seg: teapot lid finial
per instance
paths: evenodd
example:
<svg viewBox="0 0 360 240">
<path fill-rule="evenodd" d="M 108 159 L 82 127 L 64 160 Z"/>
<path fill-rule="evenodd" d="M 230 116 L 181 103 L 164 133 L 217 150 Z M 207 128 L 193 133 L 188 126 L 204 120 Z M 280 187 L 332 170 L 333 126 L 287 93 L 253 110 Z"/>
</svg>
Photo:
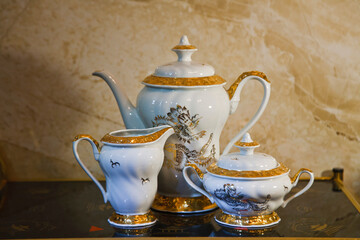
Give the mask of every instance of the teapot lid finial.
<svg viewBox="0 0 360 240">
<path fill-rule="evenodd" d="M 180 41 L 178 45 L 190 45 L 188 38 L 186 35 L 183 35 L 180 40 Z"/>
<path fill-rule="evenodd" d="M 196 50 L 197 52 L 197 48 L 189 43 L 188 37 L 185 35 L 183 35 L 180 40 L 179 43 L 179 44 L 172 48 L 172 52 L 173 50 L 178 56 L 178 62 L 188 62 L 192 61 L 191 56 Z"/>
<path fill-rule="evenodd" d="M 171 62 L 161 66 L 157 67 L 154 73 L 146 78 L 143 83 L 151 85 L 172 86 L 201 87 L 209 85 L 223 85 L 225 82 L 225 80 L 215 74 L 214 68 L 208 64 L 198 63 L 196 61 L 192 61 L 191 56 L 198 49 L 193 45 L 191 45 L 187 36 L 183 35 L 178 43 L 179 44 L 171 49 L 176 53 L 178 57 L 177 61 Z"/>
</svg>

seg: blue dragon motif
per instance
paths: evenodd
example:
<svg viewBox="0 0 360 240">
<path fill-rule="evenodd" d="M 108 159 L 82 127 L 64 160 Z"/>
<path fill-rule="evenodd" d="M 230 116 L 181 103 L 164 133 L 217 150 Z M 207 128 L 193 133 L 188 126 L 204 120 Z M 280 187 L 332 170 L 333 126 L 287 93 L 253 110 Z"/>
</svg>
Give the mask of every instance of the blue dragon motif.
<svg viewBox="0 0 360 240">
<path fill-rule="evenodd" d="M 224 183 L 223 188 L 217 189 L 214 191 L 214 195 L 219 199 L 224 201 L 224 202 L 230 206 L 235 210 L 239 212 L 244 211 L 263 211 L 268 209 L 269 207 L 268 203 L 271 198 L 270 194 L 267 195 L 266 199 L 262 202 L 257 201 L 256 199 L 252 199 L 243 194 L 239 193 L 237 193 L 236 187 L 232 184 L 225 184 Z"/>
</svg>

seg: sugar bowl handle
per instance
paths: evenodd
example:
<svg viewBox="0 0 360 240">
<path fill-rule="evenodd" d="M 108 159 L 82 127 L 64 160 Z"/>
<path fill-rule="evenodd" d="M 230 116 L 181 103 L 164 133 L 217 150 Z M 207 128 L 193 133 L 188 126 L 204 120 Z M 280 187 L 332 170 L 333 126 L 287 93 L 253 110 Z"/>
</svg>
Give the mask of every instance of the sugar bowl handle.
<svg viewBox="0 0 360 240">
<path fill-rule="evenodd" d="M 91 173 L 81 160 L 77 151 L 77 147 L 79 142 L 83 140 L 84 140 L 88 141 L 91 145 L 93 149 L 93 151 L 94 157 L 96 161 L 99 161 L 100 154 L 100 150 L 99 143 L 93 138 L 89 135 L 78 135 L 74 138 L 73 143 L 73 152 L 75 157 L 77 161 L 81 167 L 86 173 L 94 182 L 97 185 L 101 192 L 103 196 L 105 204 L 107 201 L 107 194 L 105 190 L 99 182 Z"/>
<path fill-rule="evenodd" d="M 314 181 L 314 175 L 312 171 L 308 169 L 304 168 L 303 168 L 299 170 L 291 179 L 292 188 L 296 186 L 299 180 L 300 176 L 304 173 L 305 173 L 309 174 L 310 178 L 308 184 L 301 190 L 283 202 L 281 206 L 284 208 L 288 205 L 287 204 L 295 198 L 301 195 L 309 189 L 312 185 Z"/>
<path fill-rule="evenodd" d="M 202 183 L 203 181 L 201 174 L 200 176 L 199 177 L 199 172 L 201 173 L 201 170 L 196 167 L 198 166 L 185 166 L 183 169 L 183 174 L 184 178 L 189 185 L 197 191 L 205 196 L 213 203 L 214 203 L 214 198 L 207 192 L 202 188 L 198 186 L 193 182 L 189 176 L 189 175 L 192 171 Z"/>
</svg>

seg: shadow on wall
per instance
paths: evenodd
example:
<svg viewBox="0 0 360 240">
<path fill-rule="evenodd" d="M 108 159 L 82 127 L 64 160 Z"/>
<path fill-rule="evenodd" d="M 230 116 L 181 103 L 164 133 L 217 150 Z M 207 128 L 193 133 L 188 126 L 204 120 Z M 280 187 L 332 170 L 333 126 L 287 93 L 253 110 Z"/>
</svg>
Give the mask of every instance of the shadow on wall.
<svg viewBox="0 0 360 240">
<path fill-rule="evenodd" d="M 94 131 L 94 126 L 98 126 L 104 122 L 108 124 L 101 129 L 113 129 L 120 124 L 100 116 L 92 107 L 96 102 L 97 84 L 102 83 L 104 90 L 107 86 L 100 80 L 94 80 L 90 75 L 81 77 L 78 70 L 73 71 L 63 68 L 63 64 L 50 56 L 33 55 L 19 51 L 14 48 L 10 52 L 6 47 L 2 47 L 3 51 L 0 57 L 0 79 L 1 83 L 0 96 L 0 104 L 2 115 L 0 119 L 0 153 L 5 163 L 9 180 L 22 180 L 72 178 L 86 178 L 75 161 L 68 160 L 73 159 L 72 150 L 72 140 L 77 133 L 87 133 L 92 134 L 97 138 L 102 137 Z M 79 152 L 86 159 L 93 159 L 87 145 L 86 149 Z M 99 170 L 96 161 L 87 160 L 90 170 Z"/>
</svg>

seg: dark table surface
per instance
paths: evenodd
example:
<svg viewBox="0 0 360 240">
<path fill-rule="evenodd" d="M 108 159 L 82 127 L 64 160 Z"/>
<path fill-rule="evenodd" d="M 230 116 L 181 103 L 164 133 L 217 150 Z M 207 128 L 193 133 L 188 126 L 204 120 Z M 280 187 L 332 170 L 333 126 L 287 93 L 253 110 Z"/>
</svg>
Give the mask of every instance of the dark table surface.
<svg viewBox="0 0 360 240">
<path fill-rule="evenodd" d="M 91 182 L 82 181 L 72 182 L 9 182 L 4 192 L 0 212 L 0 238 L 77 238 L 138 236 L 157 237 L 228 237 L 241 236 L 286 237 L 350 237 L 355 238 L 360 237 L 360 214 L 352 203 L 342 191 L 332 191 L 333 181 L 326 181 L 316 181 L 308 192 L 294 200 L 285 208 L 280 208 L 276 211 L 281 218 L 281 222 L 273 229 L 257 232 L 225 229 L 219 226 L 213 219 L 214 211 L 200 215 L 187 215 L 167 214 L 155 212 L 159 220 L 157 224 L 151 228 L 136 230 L 116 230 L 107 223 L 107 219 L 113 212 L 111 205 L 102 203 L 102 197 L 97 187 Z M 302 188 L 306 182 L 300 182 L 293 192 L 295 192 Z"/>
</svg>

